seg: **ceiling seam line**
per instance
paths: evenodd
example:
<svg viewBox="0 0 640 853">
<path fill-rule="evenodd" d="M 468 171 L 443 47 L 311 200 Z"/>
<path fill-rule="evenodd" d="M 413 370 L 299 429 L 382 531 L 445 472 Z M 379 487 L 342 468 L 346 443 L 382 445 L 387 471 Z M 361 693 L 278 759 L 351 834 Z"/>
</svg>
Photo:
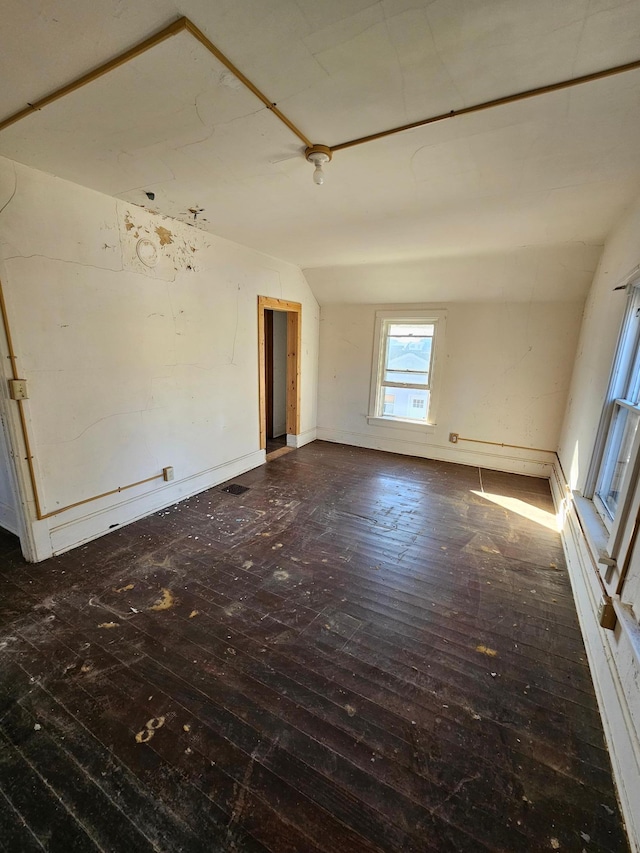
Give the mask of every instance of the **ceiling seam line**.
<svg viewBox="0 0 640 853">
<path fill-rule="evenodd" d="M 538 87 L 465 107 L 368 135 L 350 140 L 331 146 L 332 153 L 389 136 L 456 117 L 486 110 L 508 104 L 570 88 L 609 77 L 640 69 L 640 59 L 631 62 L 559 82 Z"/>
</svg>

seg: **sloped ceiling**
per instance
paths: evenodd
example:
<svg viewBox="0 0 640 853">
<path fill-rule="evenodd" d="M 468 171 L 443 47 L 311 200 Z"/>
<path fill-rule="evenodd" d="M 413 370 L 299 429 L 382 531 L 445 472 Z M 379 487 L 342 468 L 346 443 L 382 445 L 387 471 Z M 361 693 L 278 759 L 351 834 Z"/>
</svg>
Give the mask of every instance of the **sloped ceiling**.
<svg viewBox="0 0 640 853">
<path fill-rule="evenodd" d="M 0 133 L 0 154 L 154 210 L 311 269 L 383 264 L 418 265 L 467 258 L 569 246 L 579 268 L 594 267 L 595 253 L 576 254 L 576 245 L 600 245 L 623 210 L 640 193 L 640 71 L 418 129 L 336 153 L 321 187 L 314 186 L 301 142 L 189 34 L 183 33 Z M 101 3 L 3 0 L 0 36 L 0 119 L 7 116 L 131 46 L 182 15 L 188 16 L 313 142 L 332 145 L 407 122 L 640 58 L 640 2 L 605 0 L 325 0 L 183 0 L 179 9 L 164 0 L 107 0 Z M 320 271 L 314 277 L 320 291 L 327 276 Z"/>
</svg>

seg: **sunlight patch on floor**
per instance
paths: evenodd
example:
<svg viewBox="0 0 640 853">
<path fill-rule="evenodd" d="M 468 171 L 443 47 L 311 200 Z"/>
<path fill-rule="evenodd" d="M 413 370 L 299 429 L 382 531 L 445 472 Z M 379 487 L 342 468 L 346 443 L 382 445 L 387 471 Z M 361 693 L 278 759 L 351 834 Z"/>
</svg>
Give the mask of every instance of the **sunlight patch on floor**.
<svg viewBox="0 0 640 853">
<path fill-rule="evenodd" d="M 473 494 L 486 499 L 510 511 L 514 512 L 551 530 L 558 532 L 559 528 L 558 521 L 556 515 L 516 498 L 494 494 L 483 491 L 475 490 L 471 490 Z"/>
</svg>

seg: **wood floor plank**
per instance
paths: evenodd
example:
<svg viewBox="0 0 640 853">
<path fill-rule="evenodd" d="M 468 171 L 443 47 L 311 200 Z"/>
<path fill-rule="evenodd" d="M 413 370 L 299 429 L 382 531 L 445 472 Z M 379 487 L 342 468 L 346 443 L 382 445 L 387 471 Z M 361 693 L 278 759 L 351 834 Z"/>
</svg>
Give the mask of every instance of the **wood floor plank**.
<svg viewBox="0 0 640 853">
<path fill-rule="evenodd" d="M 364 838 L 352 837 L 346 826 L 334 828 L 331 814 L 316 808 L 272 773 L 260 771 L 260 763 L 268 741 L 226 710 L 207 702 L 180 680 L 175 682 L 178 686 L 170 695 L 166 692 L 167 682 L 180 677 L 163 667 L 150 669 L 160 677 L 144 678 L 136 667 L 134 674 L 106 649 L 100 648 L 99 644 L 86 642 L 86 635 L 71 629 L 65 638 L 78 649 L 64 645 L 72 660 L 84 646 L 91 646 L 89 661 L 93 672 L 91 698 L 76 695 L 67 701 L 85 714 L 98 713 L 102 732 L 107 726 L 119 726 L 129 748 L 135 737 L 134 730 L 139 723 L 131 725 L 132 712 L 140 720 L 152 713 L 147 703 L 153 701 L 153 712 L 164 719 L 161 733 L 172 732 L 175 738 L 168 742 L 158 734 L 150 745 L 171 768 L 179 766 L 184 778 L 201 788 L 204 775 L 212 784 L 205 788 L 231 820 L 240 790 L 244 790 L 242 822 L 234 818 L 240 827 L 261 818 L 258 828 L 251 832 L 259 836 L 265 834 L 267 812 L 254 797 L 252 790 L 260 783 L 260 792 L 266 801 L 294 801 L 306 832 L 314 829 L 320 839 L 318 849 L 329 851 L 374 850 Z M 194 770 L 193 764 L 204 751 L 208 752 L 204 770 Z M 317 844 L 306 834 L 300 849 L 313 851 Z M 295 826 L 287 825 L 287 838 L 292 842 L 299 833 Z M 69 668 L 62 657 L 57 674 L 64 675 Z M 48 684 L 50 690 L 60 694 L 61 684 Z M 231 747 L 229 741 L 231 731 L 240 748 Z M 108 646 L 117 654 L 115 643 Z M 79 659 L 76 674 L 82 670 Z M 176 754 L 176 743 L 183 744 Z M 226 778 L 221 777 L 219 771 L 226 773 Z M 279 849 L 280 839 L 274 849 Z"/>
<path fill-rule="evenodd" d="M 30 828 L 23 817 L 13 806 L 0 789 L 0 848 L 4 851 L 21 851 L 21 853 L 42 853 L 45 848 Z"/>
<path fill-rule="evenodd" d="M 151 853 L 154 846 L 104 791 L 96 786 L 90 776 L 68 754 L 61 746 L 59 741 L 43 727 L 38 715 L 33 716 L 17 703 L 11 710 L 4 714 L 0 723 L 0 735 L 5 737 L 7 743 L 18 745 L 21 755 L 30 766 L 38 768 L 38 774 L 71 813 L 78 817 L 83 829 L 100 849 L 111 849 L 119 844 L 144 853 Z"/>
<path fill-rule="evenodd" d="M 150 655 L 136 660 L 134 677 L 123 671 L 110 671 L 108 688 L 111 693 L 117 684 L 121 693 L 140 705 L 150 690 L 156 698 L 162 691 L 162 710 L 163 717 L 172 712 L 168 694 L 177 698 L 180 705 L 187 709 L 211 730 L 224 735 L 240 745 L 246 756 L 252 754 L 263 742 L 275 744 L 273 750 L 260 759 L 266 767 L 284 779 L 296 778 L 296 791 L 315 802 L 324 809 L 339 816 L 341 821 L 357 833 L 365 831 L 373 838 L 387 838 L 389 843 L 405 845 L 407 849 L 417 849 L 406 826 L 396 827 L 388 819 L 382 820 L 375 805 L 383 794 L 372 790 L 369 805 L 350 794 L 349 789 L 336 783 L 337 772 L 350 779 L 358 775 L 357 765 L 351 765 L 327 745 L 306 736 L 296 725 L 288 725 L 283 715 L 276 716 L 256 697 L 250 697 L 225 680 L 218 680 L 210 664 L 201 658 L 193 662 L 186 657 L 176 659 L 175 641 L 170 644 L 171 652 L 140 635 L 135 642 L 138 649 L 143 648 Z M 366 849 L 366 833 L 358 843 L 360 849 Z M 423 846 L 423 850 L 450 849 L 446 847 Z M 242 708 L 241 718 L 234 712 L 239 702 Z M 385 788 L 386 797 L 393 796 L 393 791 Z M 447 833 L 456 834 L 453 829 L 445 827 Z M 286 746 L 279 745 L 282 738 Z"/>
<path fill-rule="evenodd" d="M 145 836 L 150 839 L 157 850 L 166 850 L 170 849 L 196 851 L 209 849 L 195 832 L 157 797 L 150 797 L 148 789 L 117 756 L 114 750 L 100 740 L 57 698 L 48 689 L 40 688 L 43 695 L 31 693 L 20 701 L 21 705 L 42 721 L 42 725 L 64 742 L 64 747 L 77 763 L 83 766 L 92 779 L 123 811 L 134 817 L 136 825 Z"/>
<path fill-rule="evenodd" d="M 12 743 L 4 732 L 0 729 L 0 758 L 2 769 L 0 780 L 0 790 L 6 799 L 22 817 L 39 843 L 46 849 L 60 853 L 64 851 L 84 852 L 97 851 L 101 849 L 81 825 L 82 817 L 69 811 L 57 795 L 47 784 L 41 775 L 26 758 L 18 746 Z"/>
<path fill-rule="evenodd" d="M 199 767 L 200 773 L 193 775 L 185 772 L 184 764 L 187 760 L 183 745 L 176 762 L 176 743 L 167 739 L 152 736 L 153 742 L 135 738 L 140 732 L 146 739 L 154 729 L 146 727 L 149 722 L 163 729 L 166 708 L 161 697 L 152 702 L 135 701 L 131 693 L 119 689 L 118 685 L 128 668 L 101 656 L 99 649 L 92 645 L 90 660 L 95 667 L 90 690 L 85 690 L 80 675 L 82 667 L 70 664 L 77 659 L 77 653 L 66 646 L 58 649 L 61 662 L 65 649 L 70 663 L 47 679 L 47 689 L 68 709 L 72 709 L 77 720 L 86 727 L 98 731 L 103 744 L 108 746 L 115 758 L 133 771 L 146 788 L 148 813 L 153 816 L 157 805 L 169 805 L 172 813 L 178 817 L 180 831 L 185 827 L 197 829 L 194 839 L 185 849 L 208 851 L 216 844 L 218 849 L 232 851 L 235 846 L 252 853 L 264 853 L 265 847 L 229 820 L 229 815 L 215 802 L 215 766 L 209 761 Z M 39 672 L 47 662 L 38 651 L 20 660 L 27 672 Z M 176 842 L 183 832 L 170 829 L 168 836 L 162 841 L 160 849 L 177 850 L 184 849 Z M 149 685 L 134 678 L 134 682 L 148 700 Z"/>
<path fill-rule="evenodd" d="M 0 534 L 0 578 L 4 580 L 0 623 L 0 850 L 156 850 L 172 853 L 448 853 L 525 853 L 553 849 L 613 853 L 628 851 L 559 537 L 550 527 L 553 507 L 548 484 L 538 479 L 316 442 L 236 478 L 248 491 L 236 496 L 217 487 L 35 567 L 22 561 L 15 537 Z"/>
</svg>

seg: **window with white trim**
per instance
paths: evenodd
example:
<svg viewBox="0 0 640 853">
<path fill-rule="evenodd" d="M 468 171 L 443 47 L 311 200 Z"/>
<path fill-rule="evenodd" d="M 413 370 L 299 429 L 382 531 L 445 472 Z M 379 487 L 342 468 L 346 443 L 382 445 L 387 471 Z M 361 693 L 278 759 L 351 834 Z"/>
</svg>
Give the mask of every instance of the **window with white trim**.
<svg viewBox="0 0 640 853">
<path fill-rule="evenodd" d="M 629 505 L 640 465 L 640 344 L 640 281 L 636 280 L 629 287 L 628 302 L 618 341 L 607 398 L 603 411 L 585 496 L 592 498 L 594 505 L 610 535 L 608 549 L 610 554 L 616 552 L 627 517 Z"/>
<path fill-rule="evenodd" d="M 445 311 L 440 310 L 376 311 L 376 323 L 369 417 L 369 423 L 386 422 L 390 425 L 433 426 L 435 422 L 435 411 L 439 373 L 439 355 L 442 349 L 444 335 Z"/>
</svg>

